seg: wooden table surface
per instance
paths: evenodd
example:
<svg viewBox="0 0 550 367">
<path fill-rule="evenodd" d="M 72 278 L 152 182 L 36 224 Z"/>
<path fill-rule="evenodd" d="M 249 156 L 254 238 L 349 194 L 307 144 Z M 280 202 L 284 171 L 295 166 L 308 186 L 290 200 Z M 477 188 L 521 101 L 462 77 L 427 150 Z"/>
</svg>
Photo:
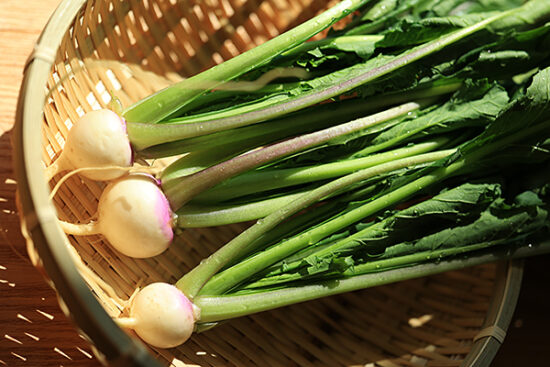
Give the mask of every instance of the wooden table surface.
<svg viewBox="0 0 550 367">
<path fill-rule="evenodd" d="M 14 125 L 16 102 L 24 64 L 40 32 L 59 0 L 0 0 L 0 155 L 0 229 L 2 233 L 0 237 L 0 366 L 79 366 L 88 367 L 101 365 L 92 355 L 90 347 L 77 333 L 71 324 L 59 309 L 55 294 L 27 259 L 24 242 L 19 231 L 19 222 L 15 207 L 15 196 L 16 184 L 11 165 L 11 130 Z M 550 256 L 528 260 L 524 285 L 517 310 L 505 342 L 492 366 L 550 366 L 550 358 L 548 352 L 550 345 L 546 332 L 550 327 L 550 303 L 548 294 Z"/>
</svg>

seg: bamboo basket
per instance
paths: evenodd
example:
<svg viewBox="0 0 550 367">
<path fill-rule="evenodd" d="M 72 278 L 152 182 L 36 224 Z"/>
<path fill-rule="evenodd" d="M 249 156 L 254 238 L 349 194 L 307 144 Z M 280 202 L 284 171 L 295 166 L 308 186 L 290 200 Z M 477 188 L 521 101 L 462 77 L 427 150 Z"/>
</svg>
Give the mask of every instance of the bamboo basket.
<svg viewBox="0 0 550 367">
<path fill-rule="evenodd" d="M 523 267 L 519 262 L 485 265 L 309 302 L 234 320 L 202 334 L 194 335 L 183 347 L 167 350 L 150 349 L 118 327 L 111 319 L 124 312 L 128 300 L 137 288 L 155 281 L 172 282 L 241 230 L 239 226 L 185 231 L 167 252 L 155 258 L 143 260 L 127 258 L 113 250 L 98 236 L 67 238 L 56 224 L 56 217 L 69 221 L 86 221 L 94 215 L 103 184 L 76 177 L 70 178 L 51 202 L 48 198 L 50 188 L 45 181 L 43 169 L 59 155 L 69 128 L 84 112 L 108 105 L 112 92 L 126 106 L 171 83 L 227 59 L 276 35 L 321 11 L 335 1 L 307 0 L 94 0 L 64 0 L 54 13 L 28 61 L 20 97 L 15 138 L 15 153 L 23 231 L 28 240 L 29 254 L 38 268 L 43 270 L 58 293 L 61 307 L 91 343 L 99 360 L 113 366 L 404 366 L 488 366 L 502 342 L 517 300 Z"/>
</svg>

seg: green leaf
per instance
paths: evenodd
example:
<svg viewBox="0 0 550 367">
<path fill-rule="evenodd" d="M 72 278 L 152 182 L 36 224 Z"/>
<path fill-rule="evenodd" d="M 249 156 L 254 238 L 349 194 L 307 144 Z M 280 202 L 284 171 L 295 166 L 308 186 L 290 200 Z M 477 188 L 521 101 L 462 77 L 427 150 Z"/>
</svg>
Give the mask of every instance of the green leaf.
<svg viewBox="0 0 550 367">
<path fill-rule="evenodd" d="M 436 196 L 406 209 L 399 211 L 383 220 L 360 231 L 308 255 L 301 260 L 295 259 L 293 263 L 285 262 L 285 266 L 239 286 L 241 290 L 260 288 L 268 289 L 293 283 L 351 276 L 401 267 L 462 253 L 463 248 L 493 246 L 520 240 L 549 226 L 548 220 L 547 197 L 540 194 L 545 191 L 540 189 L 520 193 L 510 204 L 505 200 L 500 184 L 486 183 L 475 184 L 467 183 L 449 190 L 445 190 Z M 375 240 L 387 240 L 385 244 L 374 258 L 371 252 Z M 445 225 L 436 225 L 441 218 L 445 218 Z M 426 233 L 419 234 L 419 228 L 423 228 Z"/>
<path fill-rule="evenodd" d="M 376 43 L 377 47 L 401 47 L 415 45 L 434 39 L 457 29 L 467 27 L 496 14 L 495 11 L 490 13 L 481 13 L 467 14 L 459 16 L 438 17 L 418 19 L 406 18 L 402 20 L 392 28 L 384 32 L 384 39 Z"/>
<path fill-rule="evenodd" d="M 353 157 L 365 156 L 374 152 L 400 143 L 411 137 L 430 129 L 439 133 L 473 126 L 484 127 L 501 114 L 508 105 L 509 98 L 507 92 L 498 85 L 492 85 L 484 81 L 465 83 L 463 88 L 456 92 L 454 96 L 440 107 L 420 116 L 406 120 L 383 132 L 370 141 L 370 145 L 354 154 Z"/>
<path fill-rule="evenodd" d="M 494 202 L 486 211 L 482 212 L 480 216 L 475 222 L 462 226 L 447 228 L 437 233 L 425 237 L 413 243 L 405 243 L 387 248 L 381 258 L 388 258 L 421 252 L 456 248 L 470 244 L 508 240 L 516 240 L 548 226 L 548 210 L 537 206 L 543 201 L 538 196 L 536 201 L 532 196 L 529 202 L 518 199 L 519 205 L 508 205 L 501 199 Z M 524 198 L 528 195 L 536 196 L 535 192 L 530 194 L 522 194 Z M 531 204 L 532 210 L 526 210 L 527 204 Z"/>
<path fill-rule="evenodd" d="M 463 156 L 505 136 L 510 136 L 525 130 L 539 123 L 545 123 L 550 117 L 550 109 L 548 108 L 550 104 L 550 67 L 540 71 L 534 75 L 531 84 L 525 89 L 518 89 L 506 108 L 487 128 L 482 134 L 463 145 L 459 150 L 457 156 Z"/>
</svg>

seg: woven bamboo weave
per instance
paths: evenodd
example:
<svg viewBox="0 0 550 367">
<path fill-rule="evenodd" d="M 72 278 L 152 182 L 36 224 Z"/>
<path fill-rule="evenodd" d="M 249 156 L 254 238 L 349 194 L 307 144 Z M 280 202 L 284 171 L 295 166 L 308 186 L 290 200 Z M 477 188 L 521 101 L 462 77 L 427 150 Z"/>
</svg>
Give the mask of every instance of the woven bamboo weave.
<svg viewBox="0 0 550 367">
<path fill-rule="evenodd" d="M 494 264 L 469 269 L 314 301 L 230 321 L 210 331 L 193 336 L 184 346 L 170 350 L 152 350 L 153 354 L 166 365 L 243 366 L 459 366 L 471 351 L 475 337 L 484 326 L 501 275 Z M 87 2 L 63 39 L 48 80 L 48 96 L 44 110 L 42 157 L 46 166 L 58 157 L 70 126 L 85 112 L 108 105 L 113 94 L 126 106 L 173 82 L 228 59 L 308 19 L 336 1 L 304 0 L 163 0 L 132 1 L 113 0 Z M 138 260 L 125 257 L 110 248 L 101 236 L 73 237 L 69 239 L 88 271 L 83 274 L 91 290 L 111 316 L 116 317 L 123 313 L 130 297 L 139 287 L 155 281 L 174 282 L 188 270 L 242 230 L 243 226 L 228 226 L 212 229 L 185 230 L 167 252 L 152 259 Z M 60 218 L 72 222 L 86 222 L 94 217 L 103 184 L 73 176 L 61 188 L 53 200 Z"/>
</svg>

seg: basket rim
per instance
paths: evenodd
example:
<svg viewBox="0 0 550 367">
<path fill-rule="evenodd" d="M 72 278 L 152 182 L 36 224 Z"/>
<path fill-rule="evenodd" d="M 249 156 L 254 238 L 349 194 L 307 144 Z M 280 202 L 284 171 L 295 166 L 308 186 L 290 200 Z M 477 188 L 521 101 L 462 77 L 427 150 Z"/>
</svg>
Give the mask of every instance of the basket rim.
<svg viewBox="0 0 550 367">
<path fill-rule="evenodd" d="M 100 353 L 95 353 L 100 362 L 115 366 L 160 366 L 143 344 L 132 338 L 121 329 L 107 313 L 89 289 L 72 261 L 71 256 L 66 246 L 66 237 L 56 222 L 57 215 L 54 206 L 49 200 L 49 188 L 44 179 L 44 169 L 41 163 L 40 149 L 31 149 L 41 145 L 41 129 L 36 127 L 36 123 L 42 120 L 47 79 L 62 39 L 77 15 L 86 4 L 87 0 L 63 0 L 54 11 L 40 35 L 25 66 L 17 106 L 14 133 L 14 170 L 18 185 L 18 198 L 20 205 L 20 218 L 27 234 L 37 250 L 44 267 L 70 317 Z"/>
<path fill-rule="evenodd" d="M 101 354 L 96 356 L 102 362 L 112 366 L 131 366 L 150 367 L 161 366 L 142 343 L 126 334 L 107 313 L 89 289 L 75 266 L 65 245 L 66 238 L 56 221 L 57 216 L 54 206 L 49 200 L 49 188 L 44 178 L 44 169 L 41 162 L 40 150 L 31 148 L 41 145 L 41 130 L 34 125 L 42 119 L 47 79 L 62 39 L 78 14 L 90 1 L 84 0 L 62 0 L 48 21 L 25 65 L 17 106 L 14 133 L 14 168 L 17 181 L 21 222 L 38 252 L 44 267 L 72 320 Z M 482 330 L 496 327 L 506 333 L 519 297 L 523 272 L 523 260 L 515 260 L 498 263 L 495 288 Z M 502 342 L 498 335 L 489 332 L 476 339 L 461 366 L 489 366 Z"/>
</svg>

